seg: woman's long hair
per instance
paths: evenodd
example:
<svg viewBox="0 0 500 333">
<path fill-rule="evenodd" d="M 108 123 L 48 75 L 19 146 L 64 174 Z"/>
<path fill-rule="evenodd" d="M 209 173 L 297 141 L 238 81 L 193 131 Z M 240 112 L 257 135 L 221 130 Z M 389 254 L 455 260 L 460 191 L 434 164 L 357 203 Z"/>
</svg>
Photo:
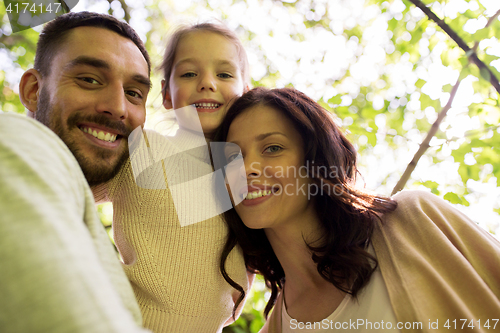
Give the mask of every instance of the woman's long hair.
<svg viewBox="0 0 500 333">
<path fill-rule="evenodd" d="M 214 141 L 226 141 L 231 122 L 250 107 L 264 105 L 280 111 L 291 120 L 302 137 L 305 151 L 305 160 L 309 179 L 319 187 L 320 193 L 314 197 L 316 209 L 322 229 L 322 238 L 317 242 L 318 246 L 307 244 L 312 252 L 312 259 L 317 265 L 317 271 L 337 288 L 356 297 L 359 291 L 366 285 L 377 266 L 377 260 L 367 250 L 379 214 L 392 211 L 397 207 L 397 203 L 391 199 L 375 195 L 354 187 L 358 171 L 356 165 L 357 152 L 335 123 L 333 115 L 303 93 L 290 88 L 270 89 L 259 87 L 248 92 L 234 102 L 214 137 Z M 263 229 L 251 229 L 245 226 L 234 208 L 223 214 L 229 228 L 229 234 L 220 260 L 220 270 L 226 281 L 242 293 L 235 306 L 235 310 L 244 298 L 244 289 L 231 279 L 225 270 L 225 263 L 231 250 L 239 244 L 243 250 L 246 266 L 249 271 L 262 274 L 272 293 L 265 309 L 266 318 L 273 306 L 285 280 L 284 271 L 267 238 Z"/>
</svg>

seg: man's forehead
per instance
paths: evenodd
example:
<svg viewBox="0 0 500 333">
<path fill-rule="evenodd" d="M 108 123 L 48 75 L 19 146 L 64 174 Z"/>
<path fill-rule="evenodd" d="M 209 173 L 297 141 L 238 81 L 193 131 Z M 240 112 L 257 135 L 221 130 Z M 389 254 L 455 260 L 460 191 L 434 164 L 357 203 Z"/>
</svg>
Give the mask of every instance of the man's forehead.
<svg viewBox="0 0 500 333">
<path fill-rule="evenodd" d="M 133 50 L 135 50 L 142 55 L 142 54 L 137 45 L 130 39 L 121 35 L 114 31 L 103 27 L 85 26 L 81 26 L 69 30 L 60 46 L 61 49 L 76 49 L 81 51 L 96 52 L 101 52 L 103 47 L 107 52 L 112 51 L 118 52 L 121 50 L 115 50 L 114 47 L 118 45 L 122 48 L 127 45 L 129 47 Z M 94 49 L 89 49 L 87 48 L 94 46 Z"/>
<path fill-rule="evenodd" d="M 120 66 L 124 69 L 140 72 L 138 73 L 149 78 L 149 70 L 147 62 L 138 46 L 132 40 L 106 28 L 98 27 L 85 26 L 71 29 L 68 33 L 57 51 L 51 66 L 63 66 L 63 69 L 70 69 L 75 65 L 84 64 L 86 63 L 77 60 L 84 58 L 92 58 L 103 62 L 107 62 L 109 66 L 96 66 L 99 67 L 107 67 L 109 69 Z"/>
</svg>

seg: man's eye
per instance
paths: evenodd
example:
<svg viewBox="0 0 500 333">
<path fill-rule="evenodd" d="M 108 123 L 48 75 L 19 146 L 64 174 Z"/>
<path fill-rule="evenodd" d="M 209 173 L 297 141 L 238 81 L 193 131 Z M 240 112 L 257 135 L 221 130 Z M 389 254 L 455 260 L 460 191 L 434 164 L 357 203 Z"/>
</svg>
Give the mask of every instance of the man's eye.
<svg viewBox="0 0 500 333">
<path fill-rule="evenodd" d="M 195 77 L 197 75 L 193 72 L 187 72 L 189 73 L 182 74 L 181 77 L 189 77 L 187 78 L 191 77 Z"/>
<path fill-rule="evenodd" d="M 221 73 L 217 75 L 219 76 L 218 77 L 226 79 L 228 78 L 232 78 L 233 76 L 231 74 L 227 73 Z"/>
<path fill-rule="evenodd" d="M 126 93 L 131 96 L 135 98 L 139 98 L 142 99 L 142 94 L 138 92 L 134 91 L 127 91 Z"/>
<path fill-rule="evenodd" d="M 82 77 L 78 79 L 80 80 L 87 83 L 94 84 L 98 84 L 100 83 L 96 80 L 90 77 Z"/>
<path fill-rule="evenodd" d="M 265 152 L 272 153 L 276 153 L 282 150 L 283 148 L 279 146 L 275 145 L 274 145 L 267 147 L 265 150 Z"/>
</svg>

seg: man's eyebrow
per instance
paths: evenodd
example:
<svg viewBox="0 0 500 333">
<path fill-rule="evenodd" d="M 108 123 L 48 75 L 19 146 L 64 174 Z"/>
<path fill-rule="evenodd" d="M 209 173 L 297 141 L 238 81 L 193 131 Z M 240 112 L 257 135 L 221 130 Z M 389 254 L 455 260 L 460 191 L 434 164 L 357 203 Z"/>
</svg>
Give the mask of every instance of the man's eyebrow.
<svg viewBox="0 0 500 333">
<path fill-rule="evenodd" d="M 97 58 L 86 56 L 79 56 L 67 64 L 65 65 L 64 70 L 68 70 L 80 65 L 85 65 L 98 68 L 110 69 L 110 67 L 111 67 L 109 63 L 103 60 Z"/>
<path fill-rule="evenodd" d="M 85 65 L 97 68 L 106 69 L 110 69 L 111 67 L 109 63 L 103 60 L 96 58 L 88 56 L 79 56 L 67 64 L 64 68 L 64 70 L 69 70 L 77 66 L 81 65 Z M 149 90 L 152 86 L 151 79 L 147 77 L 140 74 L 137 74 L 132 77 L 132 79 L 142 85 L 147 86 Z"/>
<path fill-rule="evenodd" d="M 148 87 L 148 89 L 151 89 L 152 85 L 152 83 L 150 79 L 149 78 L 139 74 L 137 74 L 133 76 L 133 80 L 137 82 L 142 85 L 144 85 Z"/>
</svg>

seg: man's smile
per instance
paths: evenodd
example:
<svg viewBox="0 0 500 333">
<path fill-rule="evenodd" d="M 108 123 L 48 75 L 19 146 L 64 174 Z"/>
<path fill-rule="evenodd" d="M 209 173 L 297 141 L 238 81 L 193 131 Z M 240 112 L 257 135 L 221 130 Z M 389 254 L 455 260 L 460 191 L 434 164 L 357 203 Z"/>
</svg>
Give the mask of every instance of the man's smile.
<svg viewBox="0 0 500 333">
<path fill-rule="evenodd" d="M 96 138 L 100 140 L 106 141 L 111 143 L 115 142 L 117 138 L 117 134 L 114 134 L 100 130 L 97 130 L 87 126 L 81 126 L 80 129 L 81 130 L 85 133 L 92 135 Z"/>
</svg>

